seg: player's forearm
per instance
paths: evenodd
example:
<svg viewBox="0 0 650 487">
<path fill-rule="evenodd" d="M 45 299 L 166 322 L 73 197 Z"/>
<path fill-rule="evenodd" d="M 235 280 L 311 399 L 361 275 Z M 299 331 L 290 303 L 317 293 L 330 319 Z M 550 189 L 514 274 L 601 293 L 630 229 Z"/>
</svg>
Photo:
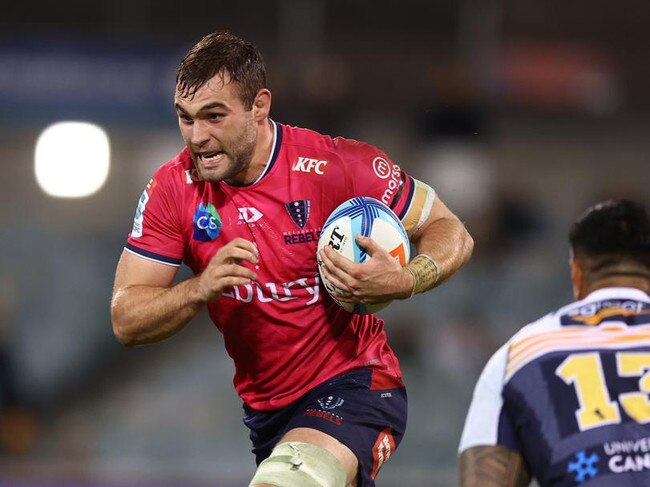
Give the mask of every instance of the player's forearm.
<svg viewBox="0 0 650 487">
<path fill-rule="evenodd" d="M 204 307 L 205 301 L 199 297 L 196 287 L 198 282 L 196 278 L 192 278 L 168 288 L 164 288 L 138 285 L 129 286 L 116 290 L 111 305 L 111 313 L 114 333 L 118 340 L 125 345 L 130 346 L 160 341 L 173 335 L 185 327 L 190 320 Z"/>
<path fill-rule="evenodd" d="M 524 487 L 529 485 L 530 478 L 524 466 L 523 459 L 521 455 L 501 445 L 495 446 L 478 446 L 470 448 L 462 452 L 459 465 L 460 487 Z"/>
<path fill-rule="evenodd" d="M 438 219 L 430 224 L 424 229 L 419 237 L 415 242 L 416 254 L 424 253 L 430 257 L 437 263 L 439 274 L 436 285 L 438 285 L 453 275 L 463 265 L 471 258 L 474 243 L 472 238 L 461 221 L 452 217 Z"/>
</svg>

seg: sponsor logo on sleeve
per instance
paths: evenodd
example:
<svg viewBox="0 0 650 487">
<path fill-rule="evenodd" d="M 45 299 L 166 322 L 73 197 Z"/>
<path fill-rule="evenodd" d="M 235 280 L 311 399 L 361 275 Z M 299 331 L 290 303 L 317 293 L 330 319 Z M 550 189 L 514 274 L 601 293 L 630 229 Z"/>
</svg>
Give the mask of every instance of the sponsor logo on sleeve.
<svg viewBox="0 0 650 487">
<path fill-rule="evenodd" d="M 218 237 L 221 230 L 222 224 L 220 216 L 215 207 L 211 203 L 207 203 L 207 205 L 200 203 L 193 217 L 194 226 L 193 239 L 200 241 L 211 241 Z"/>
<path fill-rule="evenodd" d="M 292 167 L 292 171 L 295 171 L 307 173 L 314 173 L 318 175 L 323 175 L 325 171 L 328 161 L 324 160 L 321 160 L 299 156 L 295 163 L 294 163 Z"/>
<path fill-rule="evenodd" d="M 391 172 L 391 168 L 389 163 L 385 159 L 381 157 L 376 157 L 373 161 L 373 169 L 376 175 L 381 179 L 386 179 L 390 176 Z"/>
<path fill-rule="evenodd" d="M 395 164 L 392 168 L 387 176 L 381 179 L 386 179 L 390 176 L 387 182 L 387 186 L 382 195 L 381 200 L 384 204 L 390 206 L 391 203 L 394 196 L 399 189 L 402 184 L 401 174 L 401 170 L 399 166 Z M 376 170 L 377 175 L 379 175 Z"/>
<path fill-rule="evenodd" d="M 133 228 L 132 226 L 131 237 L 135 238 L 139 238 L 143 236 L 144 214 L 146 207 L 154 188 L 156 185 L 156 181 L 152 178 L 151 178 L 141 196 L 138 203 L 134 217 Z"/>
</svg>

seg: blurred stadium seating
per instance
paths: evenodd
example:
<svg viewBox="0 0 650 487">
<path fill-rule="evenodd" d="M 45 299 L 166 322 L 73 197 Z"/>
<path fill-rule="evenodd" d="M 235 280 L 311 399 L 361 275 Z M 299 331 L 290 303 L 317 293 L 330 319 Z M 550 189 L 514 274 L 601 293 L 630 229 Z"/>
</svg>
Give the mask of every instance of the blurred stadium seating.
<svg viewBox="0 0 650 487">
<path fill-rule="evenodd" d="M 156 346 L 124 350 L 112 337 L 108 307 L 114 268 L 131 225 L 136 202 L 153 169 L 181 148 L 171 101 L 175 68 L 182 54 L 205 33 L 227 28 L 257 43 L 267 60 L 275 120 L 368 141 L 382 148 L 411 174 L 429 182 L 476 236 L 475 258 L 449 284 L 409 302 L 395 302 L 382 314 L 403 365 L 410 398 L 409 429 L 400 449 L 379 477 L 379 486 L 455 486 L 456 448 L 474 382 L 485 360 L 516 328 L 571 299 L 566 266 L 568 246 L 563 239 L 571 219 L 587 204 L 606 197 L 633 197 L 650 204 L 647 172 L 650 148 L 649 2 L 631 0 L 625 9 L 607 0 L 581 0 L 553 5 L 529 0 L 388 1 L 276 0 L 246 2 L 193 2 L 113 0 L 54 2 L 27 0 L 3 5 L 0 17 L 0 196 L 0 487 L 60 485 L 93 486 L 242 486 L 254 467 L 239 401 L 231 386 L 232 368 L 219 335 L 204 315 L 178 336 Z M 103 126 L 111 138 L 111 171 L 104 187 L 90 198 L 51 199 L 39 190 L 33 175 L 34 144 L 41 130 L 59 120 L 86 120 Z"/>
</svg>

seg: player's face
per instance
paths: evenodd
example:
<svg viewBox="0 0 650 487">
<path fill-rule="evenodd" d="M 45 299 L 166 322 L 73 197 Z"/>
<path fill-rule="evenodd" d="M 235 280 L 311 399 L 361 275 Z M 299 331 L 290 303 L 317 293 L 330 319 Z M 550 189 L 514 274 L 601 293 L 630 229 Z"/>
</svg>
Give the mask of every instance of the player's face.
<svg viewBox="0 0 650 487">
<path fill-rule="evenodd" d="M 198 90 L 193 96 L 182 97 L 176 92 L 175 105 L 179 120 L 180 130 L 201 178 L 210 182 L 218 182 L 224 180 L 231 182 L 245 182 L 243 178 L 254 154 L 257 138 L 257 127 L 252 110 L 247 110 L 240 98 L 237 88 L 227 75 L 223 78 L 219 73 Z"/>
</svg>

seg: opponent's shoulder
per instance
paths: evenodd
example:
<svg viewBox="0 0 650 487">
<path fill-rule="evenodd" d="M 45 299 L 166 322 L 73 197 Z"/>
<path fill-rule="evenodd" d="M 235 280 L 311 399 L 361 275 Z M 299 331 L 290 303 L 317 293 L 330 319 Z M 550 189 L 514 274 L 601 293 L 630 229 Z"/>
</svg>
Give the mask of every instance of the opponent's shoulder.
<svg viewBox="0 0 650 487">
<path fill-rule="evenodd" d="M 525 325 L 516 333 L 512 337 L 509 341 L 511 343 L 519 341 L 531 335 L 549 331 L 559 328 L 561 326 L 559 321 L 557 311 L 552 311 L 536 320 Z"/>
</svg>

